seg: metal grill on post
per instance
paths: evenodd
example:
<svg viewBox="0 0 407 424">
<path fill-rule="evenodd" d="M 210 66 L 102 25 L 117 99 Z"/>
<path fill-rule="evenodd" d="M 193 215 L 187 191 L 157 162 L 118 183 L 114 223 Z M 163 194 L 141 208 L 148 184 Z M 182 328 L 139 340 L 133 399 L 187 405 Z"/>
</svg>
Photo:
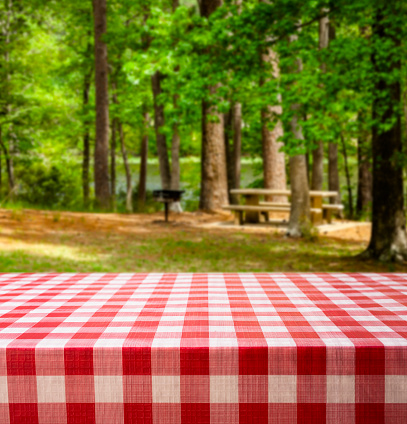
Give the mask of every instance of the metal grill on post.
<svg viewBox="0 0 407 424">
<path fill-rule="evenodd" d="M 182 194 L 186 191 L 182 190 L 154 190 L 153 193 L 154 200 L 160 202 L 164 203 L 165 211 L 165 221 L 168 222 L 169 210 L 169 204 L 174 202 L 178 202 L 181 200 Z"/>
</svg>

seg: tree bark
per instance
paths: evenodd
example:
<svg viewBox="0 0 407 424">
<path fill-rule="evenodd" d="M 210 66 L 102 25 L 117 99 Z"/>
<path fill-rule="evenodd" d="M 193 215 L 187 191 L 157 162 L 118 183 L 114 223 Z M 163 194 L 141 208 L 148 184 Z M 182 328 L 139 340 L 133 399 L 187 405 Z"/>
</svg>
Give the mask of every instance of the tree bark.
<svg viewBox="0 0 407 424">
<path fill-rule="evenodd" d="M 107 24 L 106 0 L 93 0 L 94 24 L 95 50 L 95 77 L 96 99 L 96 137 L 94 157 L 94 169 L 95 191 L 96 202 L 97 206 L 105 210 L 109 209 L 110 205 L 109 164 L 109 110 L 108 87 L 108 67 L 107 46 L 103 40 L 103 36 L 106 34 Z"/>
<path fill-rule="evenodd" d="M 115 210 L 116 204 L 116 134 L 118 127 L 118 121 L 116 117 L 112 121 L 111 139 L 110 154 L 110 172 L 111 194 L 111 205 L 114 211 Z"/>
<path fill-rule="evenodd" d="M 202 156 L 201 179 L 200 209 L 210 212 L 214 212 L 221 209 L 222 205 L 228 204 L 227 176 L 226 167 L 226 158 L 224 138 L 224 128 L 223 115 L 217 111 L 216 107 L 203 100 L 202 109 Z M 201 16 L 208 18 L 222 3 L 222 0 L 201 0 L 200 5 Z M 216 86 L 207 88 L 213 93 L 216 91 Z"/>
<path fill-rule="evenodd" d="M 374 39 L 380 40 L 380 47 L 384 43 L 393 47 L 388 49 L 386 61 L 383 57 L 383 52 L 378 45 L 374 46 L 372 62 L 376 78 L 375 95 L 372 108 L 374 125 L 372 130 L 373 178 L 372 233 L 369 246 L 363 256 L 378 259 L 384 261 L 400 261 L 407 259 L 407 245 L 406 228 L 403 193 L 403 168 L 400 159 L 402 152 L 401 121 L 401 84 L 399 79 L 389 78 L 401 70 L 400 52 L 402 31 L 394 27 L 392 17 L 397 11 L 396 6 L 401 6 L 400 2 L 386 4 L 377 8 L 372 29 Z M 384 92 L 388 96 L 383 96 Z"/>
<path fill-rule="evenodd" d="M 233 139 L 232 120 L 232 107 L 223 115 L 224 125 L 224 138 L 225 144 L 226 166 L 227 175 L 228 195 L 229 203 L 233 204 L 233 195 L 229 192 L 233 186 L 233 146 L 231 146 L 231 139 Z"/>
<path fill-rule="evenodd" d="M 237 102 L 232 105 L 229 114 L 225 115 L 225 140 L 227 164 L 229 202 L 232 204 L 239 204 L 239 197 L 230 193 L 230 189 L 240 188 L 241 172 L 241 155 L 242 125 L 242 105 Z M 232 138 L 232 144 L 231 146 L 229 139 Z"/>
<path fill-rule="evenodd" d="M 309 188 L 307 174 L 306 156 L 304 154 L 290 157 L 290 171 L 291 193 L 291 205 L 289 222 L 287 235 L 294 237 L 301 237 L 306 230 L 311 227 L 310 218 L 310 203 Z M 300 144 L 304 139 L 302 129 L 298 121 L 298 111 L 300 108 L 300 104 L 293 104 L 290 108 L 295 112 L 290 123 L 291 131 Z M 300 58 L 297 58 L 295 72 L 302 72 L 302 62 Z M 296 39 L 297 35 L 293 35 L 289 38 L 292 42 Z"/>
<path fill-rule="evenodd" d="M 122 123 L 117 119 L 117 125 L 119 134 L 121 149 L 125 171 L 126 177 L 126 212 L 133 213 L 132 196 L 132 186 L 130 166 L 129 166 L 126 148 L 125 145 L 125 141 Z"/>
<path fill-rule="evenodd" d="M 9 191 L 9 196 L 11 197 L 15 188 L 14 171 L 12 164 L 12 159 L 11 161 L 10 153 L 5 144 L 3 139 L 2 139 L 0 135 L 0 145 L 4 153 L 6 163 L 6 167 L 8 179 Z M 1 126 L 0 129 L 1 131 Z"/>
<path fill-rule="evenodd" d="M 320 191 L 323 187 L 323 170 L 324 148 L 323 142 L 319 141 L 317 144 L 317 148 L 313 150 L 312 154 L 313 158 L 312 175 L 311 189 Z M 319 20 L 319 50 L 327 49 L 329 45 L 329 37 L 330 33 L 329 28 L 329 17 L 325 16 Z M 324 73 L 326 72 L 326 64 L 322 62 L 321 67 L 321 72 Z"/>
<path fill-rule="evenodd" d="M 291 206 L 288 230 L 287 235 L 294 237 L 302 237 L 304 229 L 310 226 L 310 204 L 309 189 L 307 177 L 307 172 L 306 159 L 305 155 L 298 155 L 290 157 L 290 170 L 291 192 Z M 297 140 L 304 140 L 302 130 L 298 122 L 298 117 L 294 115 L 291 122 L 291 129 L 294 135 Z M 298 105 L 293 105 L 293 110 L 298 109 Z"/>
<path fill-rule="evenodd" d="M 356 211 L 359 218 L 370 210 L 372 202 L 372 177 L 369 151 L 371 151 L 371 143 L 369 135 L 364 131 L 362 131 L 358 139 L 358 181 L 357 200 Z"/>
<path fill-rule="evenodd" d="M 89 189 L 89 182 L 90 154 L 90 140 L 89 123 L 87 117 L 87 108 L 89 104 L 89 96 L 91 80 L 91 76 L 90 73 L 86 73 L 84 78 L 83 97 L 83 108 L 85 115 L 84 125 L 83 144 L 82 176 L 83 203 L 85 208 L 89 207 L 90 190 Z"/>
<path fill-rule="evenodd" d="M 335 143 L 329 143 L 328 148 L 328 186 L 330 191 L 335 191 L 339 193 L 337 197 L 330 198 L 330 204 L 340 204 L 341 202 L 340 187 L 338 165 L 338 145 Z"/>
<path fill-rule="evenodd" d="M 278 139 L 283 136 L 283 127 L 280 118 L 282 112 L 281 99 L 276 99 L 281 104 L 269 105 L 266 109 L 262 110 L 261 116 L 262 120 L 262 140 L 263 160 L 264 188 L 268 189 L 285 190 L 286 186 L 285 154 L 281 150 L 283 143 Z M 280 76 L 278 58 L 276 53 L 269 48 L 267 54 L 262 54 L 262 60 L 271 65 L 272 71 L 272 77 L 277 80 Z M 271 196 L 267 199 L 279 202 L 284 202 L 288 200 L 285 196 Z M 269 126 L 270 122 L 274 122 L 274 128 L 270 130 Z"/>
<path fill-rule="evenodd" d="M 138 203 L 140 210 L 144 209 L 146 200 L 146 190 L 147 170 L 148 148 L 148 126 L 149 116 L 146 111 L 143 113 L 144 123 L 141 148 L 140 161 L 140 168 L 138 190 Z"/>
<path fill-rule="evenodd" d="M 154 102 L 154 116 L 156 139 L 161 181 L 162 189 L 171 189 L 171 177 L 170 168 L 166 138 L 165 134 L 161 132 L 163 127 L 165 124 L 164 105 L 159 102 L 158 98 L 162 91 L 161 85 L 162 75 L 158 70 L 152 77 L 152 87 Z"/>
<path fill-rule="evenodd" d="M 344 158 L 345 166 L 345 171 L 347 184 L 348 196 L 348 201 L 349 219 L 353 219 L 354 215 L 353 206 L 353 196 L 351 183 L 351 179 L 348 161 L 348 157 L 347 152 L 345 140 L 343 134 L 341 134 L 340 137 L 342 146 L 342 150 Z"/>
</svg>

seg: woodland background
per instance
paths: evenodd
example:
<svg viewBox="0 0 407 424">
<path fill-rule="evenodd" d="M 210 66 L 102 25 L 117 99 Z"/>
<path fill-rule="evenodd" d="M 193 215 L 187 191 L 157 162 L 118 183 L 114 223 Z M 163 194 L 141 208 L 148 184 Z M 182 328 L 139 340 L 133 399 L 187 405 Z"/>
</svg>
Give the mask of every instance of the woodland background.
<svg viewBox="0 0 407 424">
<path fill-rule="evenodd" d="M 309 216 L 308 188 L 341 191 L 335 202 L 345 203 L 347 218 L 373 221 L 372 241 L 368 250 L 370 257 L 399 260 L 407 255 L 404 202 L 407 126 L 406 18 L 407 4 L 398 0 L 314 1 L 282 0 L 269 1 L 253 0 L 154 0 L 72 0 L 65 2 L 49 0 L 2 0 L 0 9 L 0 191 L 2 206 L 21 204 L 32 207 L 74 210 L 135 212 L 154 209 L 149 188 L 187 188 L 189 194 L 183 207 L 213 212 L 238 200 L 228 195 L 228 189 L 249 184 L 254 187 L 284 188 L 289 185 L 293 191 L 293 209 L 290 221 L 292 235 L 302 235 L 301 222 Z M 251 175 L 242 180 L 242 169 Z"/>
</svg>

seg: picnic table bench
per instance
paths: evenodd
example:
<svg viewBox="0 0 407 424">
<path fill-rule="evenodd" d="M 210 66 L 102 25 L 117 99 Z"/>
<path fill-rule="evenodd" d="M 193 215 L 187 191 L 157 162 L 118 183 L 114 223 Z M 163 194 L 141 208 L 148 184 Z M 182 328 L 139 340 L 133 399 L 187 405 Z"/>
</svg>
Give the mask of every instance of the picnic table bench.
<svg viewBox="0 0 407 424">
<path fill-rule="evenodd" d="M 276 202 L 260 201 L 260 197 L 269 196 L 291 196 L 291 190 L 260 189 L 234 189 L 230 191 L 232 194 L 245 196 L 245 205 L 231 205 L 223 206 L 223 209 L 233 211 L 238 216 L 238 220 L 241 226 L 244 222 L 251 223 L 258 223 L 260 220 L 260 215 L 264 215 L 267 221 L 269 212 L 290 212 L 291 204 L 288 202 Z M 315 225 L 322 223 L 324 217 L 331 224 L 333 212 L 338 212 L 343 210 L 343 205 L 339 205 L 323 204 L 322 199 L 325 197 L 335 197 L 339 194 L 334 191 L 310 191 L 311 209 L 311 220 Z M 242 219 L 245 213 L 245 220 Z"/>
</svg>

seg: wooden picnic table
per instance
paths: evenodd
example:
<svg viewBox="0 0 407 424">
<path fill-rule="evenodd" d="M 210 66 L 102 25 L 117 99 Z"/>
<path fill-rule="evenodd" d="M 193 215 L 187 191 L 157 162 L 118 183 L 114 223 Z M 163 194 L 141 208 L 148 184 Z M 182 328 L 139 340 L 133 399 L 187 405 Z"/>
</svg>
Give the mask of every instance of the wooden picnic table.
<svg viewBox="0 0 407 424">
<path fill-rule="evenodd" d="M 247 188 L 249 189 L 233 189 L 229 191 L 233 194 L 245 196 L 246 201 L 246 205 L 255 206 L 260 206 L 260 197 L 267 196 L 291 196 L 291 190 L 263 189 Z M 322 222 L 322 200 L 326 197 L 335 197 L 339 194 L 334 191 L 314 191 L 312 190 L 309 192 L 311 204 L 311 209 L 318 209 L 320 212 L 313 211 L 311 215 L 311 219 L 314 224 L 318 224 Z M 246 222 L 253 223 L 258 223 L 260 220 L 260 215 L 258 211 L 248 211 L 246 214 Z"/>
</svg>

